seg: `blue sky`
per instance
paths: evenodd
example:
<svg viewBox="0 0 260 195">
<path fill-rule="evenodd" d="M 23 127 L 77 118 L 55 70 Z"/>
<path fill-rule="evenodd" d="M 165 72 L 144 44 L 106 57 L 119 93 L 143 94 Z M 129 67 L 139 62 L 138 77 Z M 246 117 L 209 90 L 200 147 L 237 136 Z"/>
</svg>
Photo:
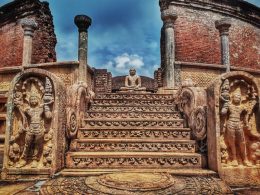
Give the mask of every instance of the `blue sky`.
<svg viewBox="0 0 260 195">
<path fill-rule="evenodd" d="M 112 71 L 113 75 L 123 75 L 128 73 L 128 69 L 133 66 L 137 68 L 139 74 L 153 77 L 153 73 L 160 63 L 160 29 L 162 25 L 160 17 L 160 12 L 158 2 L 160 0 L 71 0 L 48 0 L 54 19 L 55 31 L 58 41 L 56 48 L 58 61 L 66 61 L 77 60 L 77 48 L 78 34 L 76 26 L 74 24 L 74 16 L 78 14 L 84 14 L 90 16 L 93 22 L 89 30 L 89 43 L 88 64 L 97 68 L 106 68 Z M 250 2 L 260 6 L 260 0 L 248 0 Z M 0 5 L 10 2 L 10 0 L 0 0 Z"/>
</svg>

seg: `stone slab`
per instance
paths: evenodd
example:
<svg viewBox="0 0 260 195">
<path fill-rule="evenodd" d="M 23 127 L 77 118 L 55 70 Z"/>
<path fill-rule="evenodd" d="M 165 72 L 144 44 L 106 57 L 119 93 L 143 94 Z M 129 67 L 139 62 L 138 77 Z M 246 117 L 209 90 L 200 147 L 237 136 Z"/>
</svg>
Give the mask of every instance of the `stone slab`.
<svg viewBox="0 0 260 195">
<path fill-rule="evenodd" d="M 22 194 L 19 192 L 21 192 L 28 188 L 34 184 L 34 182 L 6 182 L 0 181 L 0 194 L 5 195 Z M 27 194 L 29 195 L 29 193 Z"/>
<path fill-rule="evenodd" d="M 64 187 L 64 181 L 72 182 L 76 180 L 77 178 L 83 181 L 90 177 L 92 178 L 96 178 L 105 174 L 120 173 L 147 173 L 152 174 L 151 170 L 144 169 L 140 171 L 138 170 L 132 171 L 134 170 L 93 170 L 93 171 L 78 169 L 76 170 L 66 169 L 61 172 L 59 177 L 49 180 L 45 181 L 33 182 L 26 182 L 20 181 L 12 182 L 0 181 L 0 194 L 11 195 L 11 194 L 28 195 L 36 195 L 40 193 L 45 194 L 53 194 L 53 188 L 59 189 L 60 194 L 65 193 L 67 189 L 65 188 L 71 187 L 72 183 Z M 260 186 L 242 186 L 238 187 L 234 186 L 231 186 L 231 190 L 224 182 L 220 180 L 215 172 L 209 170 L 199 169 L 181 169 L 177 170 L 161 169 L 157 169 L 155 173 L 165 173 L 169 174 L 176 179 L 181 178 L 186 178 L 192 177 L 194 182 L 194 178 L 200 178 L 209 179 L 213 178 L 212 182 L 208 183 L 212 186 L 212 183 L 216 182 L 222 190 L 221 191 L 222 194 L 232 194 L 234 193 L 238 195 L 258 195 L 260 191 Z M 80 191 L 76 191 L 76 193 L 90 189 L 84 182 L 76 182 L 76 184 L 82 184 L 79 188 Z M 207 191 L 200 194 L 211 194 L 211 191 Z M 180 192 L 184 193 L 187 188 Z M 199 189 L 197 186 L 197 193 Z"/>
<path fill-rule="evenodd" d="M 131 100 L 135 99 L 152 100 L 174 100 L 174 98 L 172 94 L 158 94 L 160 93 L 152 94 L 138 94 L 134 93 L 128 94 L 108 93 L 106 94 L 97 94 L 95 97 L 95 99 L 123 99 L 125 100 L 130 99 Z"/>
<path fill-rule="evenodd" d="M 190 140 L 191 136 L 191 130 L 186 128 L 161 128 L 163 129 L 155 128 L 149 128 L 145 129 L 144 127 L 134 128 L 132 126 L 132 129 L 121 129 L 97 128 L 89 130 L 90 129 L 79 129 L 79 133 L 78 136 L 79 138 L 88 139 L 116 139 L 114 138 L 135 139 L 145 138 L 154 139 L 161 139 L 168 138 L 166 139 L 185 140 Z"/>
<path fill-rule="evenodd" d="M 233 194 L 229 187 L 222 181 L 218 178 L 209 176 L 200 177 L 178 176 L 173 174 L 165 173 L 112 173 L 110 174 L 105 174 L 96 176 L 80 177 L 60 177 L 49 181 L 44 184 L 41 188 L 41 194 L 45 195 L 50 194 L 57 194 L 61 193 L 66 194 L 98 194 L 102 195 L 105 194 L 144 195 L 154 195 L 177 194 Z"/>
<path fill-rule="evenodd" d="M 218 177 L 218 175 L 216 172 L 206 169 L 198 169 L 194 168 L 190 169 L 165 169 L 160 168 L 154 169 L 124 169 L 120 168 L 122 169 L 65 169 L 60 172 L 60 176 L 69 177 L 76 177 L 100 175 L 110 173 L 152 173 L 168 173 L 180 176 L 187 176 L 206 177 Z"/>
<path fill-rule="evenodd" d="M 164 152 L 94 152 L 96 153 L 90 152 L 68 152 L 66 158 L 66 168 L 105 168 L 103 169 L 111 168 L 126 168 L 135 169 L 140 168 L 138 169 L 149 168 L 202 168 L 203 164 L 202 155 L 195 153 L 186 153 Z"/>
<path fill-rule="evenodd" d="M 225 167 L 227 168 L 222 168 L 222 171 L 218 174 L 220 174 L 221 178 L 225 179 L 226 183 L 227 183 L 232 186 L 244 186 L 249 185 L 260 186 L 260 167 L 236 167 L 238 168 L 230 167 Z"/>
<path fill-rule="evenodd" d="M 142 139 L 144 138 L 138 140 L 128 139 L 123 139 L 125 140 L 119 139 L 75 139 L 71 142 L 70 147 L 70 151 L 79 151 L 94 152 L 103 151 L 110 152 L 115 151 L 113 152 L 121 151 L 130 152 L 134 151 L 138 152 L 154 152 L 158 151 L 169 152 L 181 152 L 185 153 L 190 152 L 195 152 L 196 144 L 197 143 L 193 140 L 174 140 L 172 139 L 166 140 Z"/>
</svg>

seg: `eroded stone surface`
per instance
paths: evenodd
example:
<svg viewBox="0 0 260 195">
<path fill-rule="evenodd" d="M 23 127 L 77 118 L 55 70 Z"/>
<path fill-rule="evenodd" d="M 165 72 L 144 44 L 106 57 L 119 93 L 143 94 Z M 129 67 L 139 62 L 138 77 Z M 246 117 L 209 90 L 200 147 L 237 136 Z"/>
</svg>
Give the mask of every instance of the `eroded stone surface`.
<svg viewBox="0 0 260 195">
<path fill-rule="evenodd" d="M 24 178 L 22 177 L 29 178 L 46 177 L 55 173 L 56 171 L 61 169 L 64 163 L 63 155 L 65 148 L 65 132 L 63 132 L 62 127 L 66 124 L 64 118 L 65 114 L 66 96 L 64 87 L 57 78 L 50 73 L 46 71 L 38 69 L 29 69 L 16 76 L 12 83 L 8 103 L 8 111 L 6 140 L 5 144 L 4 165 L 2 174 L 2 178 L 7 179 Z"/>
<path fill-rule="evenodd" d="M 69 193 L 78 194 L 112 194 L 141 195 L 143 194 L 148 195 L 152 195 L 179 194 L 227 194 L 232 193 L 230 189 L 222 182 L 218 178 L 208 177 L 192 177 L 176 176 L 168 174 L 162 173 L 118 173 L 116 174 L 108 174 L 99 176 L 79 177 L 74 177 L 60 178 L 51 180 L 43 185 L 41 191 L 42 194 L 56 194 L 61 192 L 71 194 Z"/>
<path fill-rule="evenodd" d="M 225 79 L 222 84 L 220 97 L 221 99 L 221 108 L 220 112 L 221 118 L 221 153 L 221 160 L 224 165 L 229 166 L 236 166 L 240 165 L 247 166 L 259 166 L 260 160 L 259 152 L 260 150 L 259 146 L 260 136 L 257 126 L 256 121 L 256 108 L 258 101 L 258 94 L 256 86 L 249 82 L 243 79 L 239 78 L 240 79 Z"/>
<path fill-rule="evenodd" d="M 259 121 L 258 117 L 259 113 L 259 104 L 258 100 L 259 94 L 259 90 L 257 86 L 255 78 L 247 73 L 243 72 L 233 72 L 224 74 L 218 78 L 212 86 L 208 90 L 208 126 L 212 131 L 208 131 L 209 163 L 210 168 L 218 172 L 225 181 L 231 185 L 259 185 L 259 149 L 258 144 L 260 139 L 259 126 Z"/>
<path fill-rule="evenodd" d="M 73 137 L 70 144 L 69 150 L 66 155 L 66 168 L 88 168 L 93 169 L 98 168 L 102 169 L 113 168 L 127 168 L 131 169 L 140 168 L 188 168 L 190 167 L 197 168 L 205 166 L 204 159 L 201 154 L 197 152 L 195 145 L 195 141 L 191 139 L 190 133 L 190 129 L 184 126 L 185 121 L 182 117 L 181 113 L 177 110 L 176 101 L 173 95 L 153 94 L 127 93 L 120 93 L 116 94 L 98 94 L 93 100 L 85 115 L 85 119 L 81 128 L 79 128 L 77 136 Z"/>
</svg>

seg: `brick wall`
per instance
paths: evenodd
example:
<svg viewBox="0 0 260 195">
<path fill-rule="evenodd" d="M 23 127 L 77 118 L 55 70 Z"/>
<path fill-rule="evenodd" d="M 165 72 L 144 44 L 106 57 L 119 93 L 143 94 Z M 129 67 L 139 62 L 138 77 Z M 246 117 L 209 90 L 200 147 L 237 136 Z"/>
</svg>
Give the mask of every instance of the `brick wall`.
<svg viewBox="0 0 260 195">
<path fill-rule="evenodd" d="M 225 17 L 230 17 L 232 20 L 232 26 L 230 29 L 230 46 L 231 64 L 235 66 L 239 66 L 256 69 L 260 68 L 260 28 L 259 30 L 260 9 L 245 2 L 238 0 L 223 1 L 211 0 L 204 1 L 200 0 L 188 1 L 190 0 L 161 0 L 161 9 L 164 9 L 165 4 L 178 15 L 175 25 L 176 41 L 176 61 L 208 63 L 211 64 L 221 64 L 220 41 L 219 32 L 215 27 L 215 21 Z M 164 42 L 162 37 L 162 56 L 164 52 Z M 166 3 L 162 6 L 162 2 Z"/>
<path fill-rule="evenodd" d="M 94 87 L 95 93 L 110 93 L 112 89 L 112 74 L 105 69 L 94 69 Z"/>
<path fill-rule="evenodd" d="M 178 20 L 177 18 L 175 27 L 176 37 L 176 60 L 190 62 L 211 63 L 221 64 L 220 43 L 219 32 L 215 27 L 214 20 L 208 20 L 208 17 L 211 17 L 209 13 L 203 11 L 191 10 L 179 7 L 175 9 L 178 15 Z"/>
<path fill-rule="evenodd" d="M 163 87 L 163 79 L 162 72 L 163 74 L 162 68 L 157 68 L 159 69 L 155 71 L 154 74 L 154 88 L 157 89 L 161 87 Z"/>
<path fill-rule="evenodd" d="M 54 31 L 53 19 L 47 2 L 41 2 L 38 0 L 17 0 L 5 5 L 0 8 L 0 46 L 0 67 L 17 66 L 22 65 L 23 39 L 23 30 L 19 24 L 19 20 L 23 18 L 34 18 L 38 24 L 39 28 L 35 33 L 33 40 L 33 48 L 32 63 L 34 64 L 39 63 L 52 62 L 56 61 L 56 55 L 55 48 L 57 40 Z"/>
</svg>

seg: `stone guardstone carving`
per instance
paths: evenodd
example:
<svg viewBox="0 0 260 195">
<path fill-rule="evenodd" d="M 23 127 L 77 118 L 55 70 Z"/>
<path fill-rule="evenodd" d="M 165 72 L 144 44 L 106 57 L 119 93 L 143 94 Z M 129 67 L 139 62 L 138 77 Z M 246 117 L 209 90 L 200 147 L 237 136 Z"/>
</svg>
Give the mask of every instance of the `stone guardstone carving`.
<svg viewBox="0 0 260 195">
<path fill-rule="evenodd" d="M 68 90 L 67 115 L 67 137 L 70 139 L 75 138 L 77 137 L 78 129 L 79 128 L 85 125 L 83 123 L 84 115 L 85 113 L 89 103 L 92 102 L 95 95 L 94 92 L 90 90 L 86 82 L 79 82 L 75 84 Z"/>
<path fill-rule="evenodd" d="M 196 87 L 192 80 L 188 79 L 184 81 L 183 80 L 182 85 L 177 94 L 178 100 L 178 107 L 186 121 L 186 127 L 187 127 L 191 128 L 193 137 L 197 142 L 199 152 L 206 155 L 207 153 L 207 138 L 206 140 L 207 132 L 207 123 L 206 110 L 207 100 L 206 93 L 205 89 L 200 87 Z"/>
<path fill-rule="evenodd" d="M 127 77 L 126 75 L 125 82 L 125 87 L 121 87 L 120 90 L 120 91 L 125 92 L 135 92 L 146 91 L 146 88 L 145 87 L 141 87 L 141 77 L 137 75 L 136 74 L 136 70 L 133 68 L 132 67 L 129 71 L 129 75 Z"/>
<path fill-rule="evenodd" d="M 224 74 L 213 83 L 207 90 L 209 99 L 208 104 L 209 109 L 208 116 L 208 129 L 212 130 L 208 132 L 209 154 L 209 167 L 219 172 L 221 177 L 231 185 L 244 184 L 259 184 L 260 157 L 259 152 L 260 133 L 259 124 L 259 92 L 254 77 L 244 72 L 232 72 Z"/>
<path fill-rule="evenodd" d="M 24 81 L 16 84 L 14 92 L 14 107 L 15 109 L 14 114 L 17 119 L 18 131 L 12 135 L 10 140 L 11 148 L 10 152 L 12 157 L 15 152 L 14 148 L 15 149 L 21 148 L 21 155 L 16 154 L 15 158 L 10 158 L 9 165 L 19 168 L 30 164 L 31 168 L 37 168 L 41 157 L 40 151 L 43 150 L 44 142 L 51 147 L 53 145 L 49 143 L 53 129 L 47 129 L 46 126 L 50 121 L 52 117 L 52 105 L 54 101 L 52 85 L 48 77 L 45 78 L 45 83 L 42 81 L 34 77 L 29 77 Z M 46 159 L 49 156 L 45 156 L 45 161 L 44 165 L 49 166 Z M 16 144 L 20 142 L 20 145 Z M 14 144 L 16 146 L 11 146 Z"/>
<path fill-rule="evenodd" d="M 57 78 L 47 71 L 35 69 L 28 69 L 15 77 L 12 83 L 12 86 L 9 92 L 7 125 L 3 172 L 2 174 L 3 178 L 10 179 L 21 177 L 22 178 L 30 175 L 33 178 L 50 176 L 63 167 L 64 159 L 62 155 L 65 149 L 65 133 L 63 117 L 65 118 L 66 95 L 64 87 Z"/>
<path fill-rule="evenodd" d="M 222 163 L 228 166 L 236 166 L 240 165 L 251 166 L 255 164 L 259 159 L 250 159 L 251 145 L 256 145 L 257 141 L 260 137 L 260 134 L 256 130 L 255 112 L 254 108 L 256 107 L 258 99 L 255 86 L 251 85 L 243 79 L 241 80 L 235 79 L 233 80 L 225 79 L 221 88 L 221 92 L 220 97 L 222 101 L 220 114 L 222 115 L 221 119 L 223 126 L 221 129 L 221 150 L 225 155 L 221 157 Z"/>
</svg>

